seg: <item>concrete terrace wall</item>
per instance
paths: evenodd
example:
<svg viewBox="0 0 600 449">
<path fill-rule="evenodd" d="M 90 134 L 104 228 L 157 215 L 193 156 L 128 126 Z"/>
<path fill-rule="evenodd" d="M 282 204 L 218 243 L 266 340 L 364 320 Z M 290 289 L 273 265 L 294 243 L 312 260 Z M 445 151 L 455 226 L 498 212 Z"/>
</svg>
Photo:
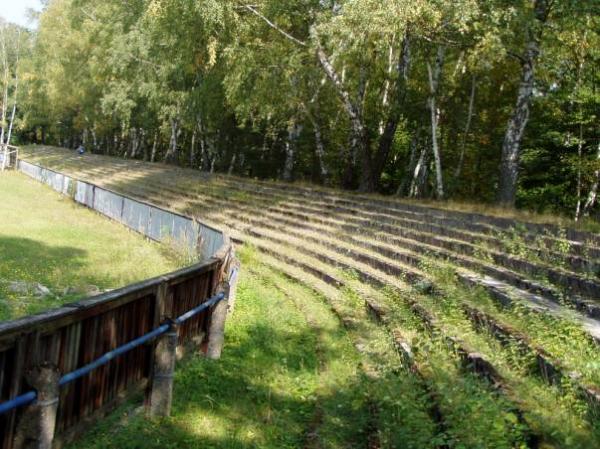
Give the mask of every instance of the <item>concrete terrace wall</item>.
<svg viewBox="0 0 600 449">
<path fill-rule="evenodd" d="M 70 197 L 76 202 L 95 210 L 100 213 L 155 241 L 161 242 L 174 241 L 183 246 L 192 253 L 198 249 L 202 259 L 211 258 L 224 244 L 224 237 L 222 232 L 190 218 L 128 197 L 90 183 L 78 180 L 61 173 L 34 164 L 20 159 L 18 163 L 18 170 L 30 177 L 48 185 L 56 191 Z"/>
</svg>

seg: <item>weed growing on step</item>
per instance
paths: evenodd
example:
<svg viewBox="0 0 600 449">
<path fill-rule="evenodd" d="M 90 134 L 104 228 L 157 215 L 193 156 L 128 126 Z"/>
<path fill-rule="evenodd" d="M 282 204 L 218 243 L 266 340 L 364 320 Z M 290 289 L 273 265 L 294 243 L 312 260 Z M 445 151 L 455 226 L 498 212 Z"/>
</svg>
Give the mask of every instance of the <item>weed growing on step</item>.
<svg viewBox="0 0 600 449">
<path fill-rule="evenodd" d="M 438 403 L 444 424 L 441 437 L 444 443 L 450 447 L 463 447 L 467 448 L 484 447 L 505 448 L 522 447 L 526 438 L 524 428 L 517 421 L 510 403 L 490 389 L 486 382 L 477 377 L 463 371 L 453 348 L 449 347 L 443 336 L 436 333 L 432 336 L 424 330 L 422 321 L 409 310 L 403 298 L 410 293 L 387 288 L 382 291 L 380 298 L 385 301 L 391 313 L 387 325 L 401 328 L 403 336 L 409 336 L 414 352 L 416 363 L 433 400 Z M 469 426 L 464 426 L 464 422 L 469 422 Z"/>
<path fill-rule="evenodd" d="M 502 345 L 493 337 L 486 333 L 479 333 L 474 330 L 471 323 L 462 313 L 458 305 L 462 299 L 444 291 L 444 295 L 433 297 L 413 292 L 413 300 L 430 311 L 439 321 L 439 327 L 434 335 L 439 336 L 440 346 L 427 353 L 427 361 L 431 364 L 431 359 L 443 353 L 443 348 L 446 343 L 445 336 L 454 336 L 467 347 L 482 353 L 494 366 L 506 381 L 506 386 L 511 389 L 492 401 L 496 405 L 505 401 L 509 411 L 514 409 L 513 401 L 523 405 L 523 409 L 527 414 L 527 420 L 530 425 L 563 447 L 576 448 L 599 444 L 600 437 L 595 426 L 587 422 L 587 406 L 575 396 L 572 389 L 559 389 L 545 385 L 537 376 L 531 376 L 530 368 L 534 362 L 533 354 L 523 354 L 510 342 Z M 400 292 L 395 298 L 401 300 L 408 292 Z M 509 414 L 506 419 L 512 420 Z"/>
</svg>

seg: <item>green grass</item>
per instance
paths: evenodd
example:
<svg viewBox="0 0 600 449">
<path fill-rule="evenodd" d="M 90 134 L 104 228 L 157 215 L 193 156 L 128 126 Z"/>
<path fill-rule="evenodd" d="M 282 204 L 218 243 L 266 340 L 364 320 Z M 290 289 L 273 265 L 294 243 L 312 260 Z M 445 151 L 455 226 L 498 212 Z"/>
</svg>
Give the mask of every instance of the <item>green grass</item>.
<svg viewBox="0 0 600 449">
<path fill-rule="evenodd" d="M 412 287 L 379 289 L 360 281 L 359 271 L 340 272 L 315 260 L 315 266 L 344 281 L 342 288 L 332 288 L 287 260 L 288 256 L 310 264 L 311 258 L 297 252 L 301 245 L 312 245 L 317 234 L 328 227 L 309 223 L 306 242 L 292 237 L 293 245 L 265 242 L 269 239 L 248 238 L 276 253 L 257 256 L 251 248 L 242 249 L 243 268 L 236 314 L 228 322 L 224 359 L 215 363 L 196 356 L 179 363 L 173 418 L 152 421 L 126 407 L 84 437 L 75 447 L 170 447 L 427 448 L 526 448 L 532 435 L 541 436 L 541 447 L 583 449 L 600 446 L 600 427 L 590 408 L 576 395 L 575 386 L 565 380 L 559 385 L 546 385 L 535 368 L 533 354 L 516 341 L 500 342 L 494 335 L 474 325 L 461 305 L 473 306 L 526 336 L 533 346 L 543 347 L 567 371 L 577 371 L 582 383 L 598 384 L 598 350 L 579 326 L 567 320 L 541 315 L 521 306 L 502 308 L 482 289 L 467 288 L 456 280 L 455 268 L 441 258 L 424 256 L 416 271 L 433 281 L 439 294 Z M 209 181 L 158 165 L 128 171 L 108 163 L 103 165 L 99 156 L 72 160 L 59 153 L 44 161 L 44 165 L 63 164 L 83 177 L 93 176 L 112 188 L 229 225 L 243 234 L 250 223 L 277 240 L 294 226 L 272 227 L 285 221 L 267 214 L 268 225 L 244 219 L 278 202 L 303 203 L 289 192 L 252 193 L 263 183 L 238 189 L 233 178 L 214 178 Z M 476 244 L 476 258 L 493 261 L 490 251 L 505 251 L 538 264 L 568 267 L 569 244 L 561 230 L 550 246 L 546 240 L 534 241 L 520 238 L 519 228 L 514 232 L 499 232 L 497 245 Z M 497 385 L 471 372 L 458 348 L 478 353 L 493 365 L 502 381 Z M 392 337 L 399 336 L 412 347 L 413 364 L 398 356 Z M 430 330 L 410 304 L 416 301 L 437 319 Z M 388 310 L 380 323 L 365 308 L 365 299 Z M 326 244 L 311 246 L 353 267 L 348 255 L 334 255 Z M 352 216 L 350 211 L 333 215 L 333 222 Z M 350 243 L 336 243 L 340 249 L 355 249 Z M 334 235 L 344 241 L 348 230 Z M 282 272 L 302 283 L 290 281 Z M 322 241 L 334 242 L 329 236 Z"/>
<path fill-rule="evenodd" d="M 334 448 L 365 448 L 370 417 L 367 382 L 362 372 L 359 355 L 342 326 L 322 300 L 309 290 L 258 263 L 251 250 L 246 248 L 241 253 L 243 265 L 253 267 L 242 272 L 238 289 L 235 314 L 227 321 L 227 341 L 223 356 L 218 362 L 194 355 L 179 363 L 176 371 L 173 414 L 170 418 L 154 420 L 146 418 L 143 413 L 127 413 L 127 407 L 112 415 L 72 446 L 76 448 L 98 448 L 117 447 L 123 449 L 146 448 L 291 448 L 311 447 Z"/>
<path fill-rule="evenodd" d="M 75 300 L 84 295 L 86 286 L 96 286 L 103 290 L 116 288 L 177 269 L 180 263 L 174 252 L 163 246 L 153 243 L 92 211 L 78 205 L 47 187 L 18 173 L 4 172 L 0 177 L 0 320 L 6 320 L 37 312 Z M 41 283 L 52 291 L 52 296 L 41 299 L 31 295 L 9 291 L 9 282 Z M 70 287 L 80 291 L 64 296 L 64 290 Z"/>
</svg>

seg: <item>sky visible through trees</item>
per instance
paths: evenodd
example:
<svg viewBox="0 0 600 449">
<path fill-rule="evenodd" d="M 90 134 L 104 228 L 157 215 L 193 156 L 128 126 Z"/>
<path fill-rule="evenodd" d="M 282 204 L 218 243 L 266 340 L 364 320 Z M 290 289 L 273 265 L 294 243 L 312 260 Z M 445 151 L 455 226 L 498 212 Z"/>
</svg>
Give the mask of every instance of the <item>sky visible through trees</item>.
<svg viewBox="0 0 600 449">
<path fill-rule="evenodd" d="M 374 191 L 408 197 L 480 201 L 564 214 L 577 219 L 599 213 L 596 198 L 600 175 L 598 3 L 593 1 L 555 0 L 489 1 L 341 1 L 305 0 L 244 2 L 228 0 L 135 0 L 129 1 L 45 0 L 35 28 L 29 31 L 3 22 L 1 63 L 3 143 L 14 121 L 13 143 L 46 143 L 74 148 L 81 144 L 94 152 L 175 164 L 254 177 L 312 181 L 353 190 Z"/>
</svg>

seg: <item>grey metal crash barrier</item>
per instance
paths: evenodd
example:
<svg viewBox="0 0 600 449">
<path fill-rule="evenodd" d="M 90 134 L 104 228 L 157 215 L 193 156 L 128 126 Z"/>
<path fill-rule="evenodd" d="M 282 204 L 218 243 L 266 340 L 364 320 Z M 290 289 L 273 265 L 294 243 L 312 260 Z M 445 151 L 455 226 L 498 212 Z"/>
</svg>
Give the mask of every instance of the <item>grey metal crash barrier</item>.
<svg viewBox="0 0 600 449">
<path fill-rule="evenodd" d="M 20 159 L 18 163 L 18 169 L 23 173 L 35 179 L 48 185 L 56 191 L 68 196 L 78 203 L 93 209 L 102 214 L 153 240 L 161 242 L 168 241 L 177 242 L 192 253 L 198 250 L 202 257 L 207 257 L 215 253 L 224 243 L 223 234 L 217 230 L 190 218 L 126 196 L 110 190 L 66 175 Z"/>
</svg>

